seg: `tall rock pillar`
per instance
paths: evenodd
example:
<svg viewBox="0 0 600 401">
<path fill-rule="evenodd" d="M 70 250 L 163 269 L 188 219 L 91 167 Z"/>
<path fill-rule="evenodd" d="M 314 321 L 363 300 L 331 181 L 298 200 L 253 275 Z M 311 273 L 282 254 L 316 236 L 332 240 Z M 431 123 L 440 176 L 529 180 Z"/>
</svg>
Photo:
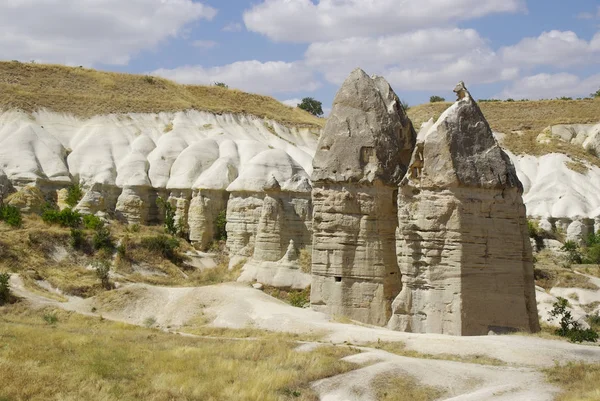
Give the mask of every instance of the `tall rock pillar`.
<svg viewBox="0 0 600 401">
<path fill-rule="evenodd" d="M 522 199 L 522 187 L 511 161 L 495 140 L 489 125 L 479 108 L 462 84 L 456 88 L 460 99 L 441 115 L 438 121 L 425 132 L 420 132 L 408 172 L 401 184 L 398 199 L 398 264 L 401 270 L 403 289 L 393 304 L 393 315 L 387 327 L 403 331 L 460 335 L 483 335 L 490 331 L 503 332 L 516 330 L 537 331 L 539 327 L 535 296 L 531 245 L 528 236 L 525 206 Z"/>
<path fill-rule="evenodd" d="M 313 184 L 313 239 L 311 305 L 314 309 L 333 315 L 340 315 L 370 324 L 385 325 L 392 314 L 392 302 L 401 289 L 401 280 L 395 252 L 395 233 L 397 225 L 397 196 L 398 184 L 405 173 L 415 141 L 415 134 L 410 121 L 406 116 L 398 98 L 383 78 L 371 78 L 358 68 L 351 73 L 337 94 L 324 131 L 319 141 L 313 164 L 312 180 Z"/>
</svg>

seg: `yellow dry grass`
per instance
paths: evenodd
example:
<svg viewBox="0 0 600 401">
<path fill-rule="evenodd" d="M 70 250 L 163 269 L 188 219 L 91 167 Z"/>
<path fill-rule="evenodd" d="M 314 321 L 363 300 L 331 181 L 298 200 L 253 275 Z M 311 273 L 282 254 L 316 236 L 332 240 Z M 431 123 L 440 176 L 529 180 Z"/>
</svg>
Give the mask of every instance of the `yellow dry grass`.
<svg viewBox="0 0 600 401">
<path fill-rule="evenodd" d="M 444 360 L 454 361 L 464 363 L 470 363 L 483 365 L 500 366 L 506 365 L 506 363 L 499 359 L 480 354 L 468 355 L 458 355 L 446 353 L 440 354 L 426 354 L 416 351 L 407 349 L 405 344 L 402 342 L 384 342 L 380 341 L 371 343 L 361 344 L 361 346 L 379 349 L 398 355 L 412 358 Z"/>
<path fill-rule="evenodd" d="M 549 382 L 561 388 L 562 392 L 557 396 L 556 401 L 595 401 L 600 400 L 600 364 L 587 364 L 580 362 L 571 362 L 564 365 L 557 365 L 551 368 L 545 370 Z"/>
<path fill-rule="evenodd" d="M 528 154 L 538 156 L 550 153 L 561 153 L 569 155 L 577 161 L 586 161 L 600 167 L 600 159 L 588 153 L 582 147 L 554 139 L 549 144 L 541 144 L 536 141 L 537 136 L 547 127 L 559 124 L 575 124 L 596 123 L 600 122 L 600 99 L 568 100 L 554 100 L 507 102 L 479 102 L 480 108 L 494 131 L 504 133 L 503 146 L 515 154 Z M 424 122 L 432 118 L 437 119 L 445 109 L 449 107 L 452 103 L 431 103 L 412 107 L 408 110 L 408 114 L 417 129 Z M 581 173 L 585 172 L 581 164 L 571 166 Z"/>
<path fill-rule="evenodd" d="M 297 343 L 280 339 L 238 341 L 221 339 L 191 338 L 59 311 L 32 311 L 17 305 L 0 308 L 0 400 L 103 400 L 146 400 L 150 401 L 183 400 L 275 401 L 296 400 L 313 401 L 318 398 L 309 388 L 309 382 L 351 370 L 356 366 L 339 359 L 355 352 L 347 347 L 323 346 L 311 352 L 296 352 Z M 57 321 L 43 318 L 50 315 L 55 316 Z"/>
<path fill-rule="evenodd" d="M 417 383 L 415 379 L 404 375 L 394 375 L 390 373 L 385 373 L 375 377 L 373 384 L 377 401 L 433 401 L 441 398 L 446 392 L 442 389 L 431 386 L 421 385 Z"/>
<path fill-rule="evenodd" d="M 174 112 L 194 109 L 216 113 L 234 113 L 249 114 L 277 121 L 287 125 L 321 128 L 325 121 L 300 109 L 287 106 L 270 97 L 214 86 L 203 86 L 181 85 L 162 78 L 100 71 L 62 66 L 13 62 L 0 62 L 0 109 L 10 109 L 15 108 L 30 112 L 45 109 L 85 118 L 97 115 L 109 114 Z"/>
</svg>

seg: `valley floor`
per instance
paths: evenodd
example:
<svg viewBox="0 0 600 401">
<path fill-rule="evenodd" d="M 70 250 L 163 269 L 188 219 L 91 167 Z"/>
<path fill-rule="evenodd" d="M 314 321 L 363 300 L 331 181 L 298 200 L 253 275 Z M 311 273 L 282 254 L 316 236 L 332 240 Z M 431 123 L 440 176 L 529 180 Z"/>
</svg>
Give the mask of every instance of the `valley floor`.
<svg viewBox="0 0 600 401">
<path fill-rule="evenodd" d="M 68 297 L 68 302 L 61 302 L 27 290 L 19 275 L 13 274 L 10 281 L 13 291 L 23 301 L 3 308 L 0 317 L 0 382 L 11 384 L 0 389 L 0 400 L 74 399 L 105 400 L 143 399 L 152 400 L 317 400 L 333 401 L 352 400 L 554 400 L 600 400 L 600 347 L 522 335 L 462 337 L 394 332 L 381 328 L 336 321 L 312 310 L 293 307 L 247 285 L 230 283 L 201 287 L 172 288 L 141 284 L 130 284 L 91 298 Z M 561 395 L 561 386 L 581 384 Z"/>
</svg>

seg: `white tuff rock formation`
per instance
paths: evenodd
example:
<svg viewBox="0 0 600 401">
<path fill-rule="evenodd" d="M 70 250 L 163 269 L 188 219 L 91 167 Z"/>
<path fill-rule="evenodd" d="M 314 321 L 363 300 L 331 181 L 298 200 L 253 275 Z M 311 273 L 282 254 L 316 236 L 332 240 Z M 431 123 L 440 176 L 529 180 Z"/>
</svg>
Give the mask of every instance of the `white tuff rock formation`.
<svg viewBox="0 0 600 401">
<path fill-rule="evenodd" d="M 463 96 L 443 114 L 435 124 L 420 134 L 409 171 L 401 184 L 398 199 L 398 221 L 397 248 L 398 262 L 402 275 L 402 290 L 393 303 L 393 316 L 387 326 L 396 330 L 461 335 L 483 335 L 490 331 L 499 332 L 516 330 L 539 331 L 535 295 L 531 246 L 528 235 L 525 207 L 522 198 L 522 185 L 509 158 L 498 145 L 487 122 L 476 103 L 463 86 Z"/>
<path fill-rule="evenodd" d="M 333 108 L 324 131 L 319 141 L 313 164 L 313 241 L 311 303 L 314 309 L 334 315 L 341 315 L 370 324 L 385 325 L 391 315 L 391 303 L 401 289 L 400 274 L 395 256 L 396 200 L 398 184 L 406 169 L 415 139 L 415 134 L 398 98 L 384 79 L 379 77 L 371 78 L 358 68 L 347 79 L 335 97 Z"/>
</svg>

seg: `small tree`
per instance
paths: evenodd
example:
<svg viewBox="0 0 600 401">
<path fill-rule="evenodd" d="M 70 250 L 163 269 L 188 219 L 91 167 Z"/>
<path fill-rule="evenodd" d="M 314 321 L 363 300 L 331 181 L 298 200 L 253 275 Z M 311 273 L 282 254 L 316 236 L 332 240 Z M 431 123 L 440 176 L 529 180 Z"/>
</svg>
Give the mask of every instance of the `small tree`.
<svg viewBox="0 0 600 401">
<path fill-rule="evenodd" d="M 214 82 L 214 86 L 225 88 L 228 88 L 228 85 L 222 82 Z"/>
<path fill-rule="evenodd" d="M 9 302 L 10 298 L 10 275 L 7 273 L 0 273 L 0 306 L 4 304 Z"/>
<path fill-rule="evenodd" d="M 553 304 L 553 308 L 550 312 L 550 316 L 548 320 L 551 321 L 558 317 L 559 320 L 560 328 L 556 330 L 556 334 L 562 337 L 566 337 L 573 342 L 581 342 L 583 341 L 596 342 L 599 336 L 593 329 L 583 329 L 580 323 L 574 320 L 571 312 L 569 309 L 569 303 L 567 299 L 560 297 L 558 297 L 556 302 Z"/>
<path fill-rule="evenodd" d="M 72 208 L 76 206 L 79 202 L 83 196 L 83 192 L 81 186 L 77 183 L 72 185 L 68 188 L 68 194 L 66 200 L 65 198 L 65 203 L 70 207 Z"/>
<path fill-rule="evenodd" d="M 226 222 L 227 224 L 226 215 L 226 210 L 222 210 L 217 216 L 215 220 L 215 233 L 214 238 L 219 241 L 223 241 L 227 239 Z"/>
<path fill-rule="evenodd" d="M 590 97 L 595 98 L 600 98 L 600 90 L 599 88 L 596 92 L 591 94 Z"/>
<path fill-rule="evenodd" d="M 96 272 L 97 277 L 100 279 L 102 287 L 107 290 L 111 290 L 113 288 L 110 282 L 110 265 L 108 261 L 104 260 L 97 260 L 93 266 Z"/>
<path fill-rule="evenodd" d="M 178 231 L 175 220 L 175 211 L 172 205 L 167 201 L 158 196 L 157 201 L 157 205 L 164 210 L 165 224 L 165 228 L 166 232 L 172 235 L 176 235 Z"/>
<path fill-rule="evenodd" d="M 445 98 L 435 95 L 434 95 L 430 97 L 430 101 L 431 103 L 440 102 L 445 102 Z"/>
<path fill-rule="evenodd" d="M 305 97 L 307 98 L 303 98 L 301 102 L 297 107 L 306 111 L 318 117 L 323 115 L 322 104 L 321 102 L 311 97 Z"/>
</svg>

